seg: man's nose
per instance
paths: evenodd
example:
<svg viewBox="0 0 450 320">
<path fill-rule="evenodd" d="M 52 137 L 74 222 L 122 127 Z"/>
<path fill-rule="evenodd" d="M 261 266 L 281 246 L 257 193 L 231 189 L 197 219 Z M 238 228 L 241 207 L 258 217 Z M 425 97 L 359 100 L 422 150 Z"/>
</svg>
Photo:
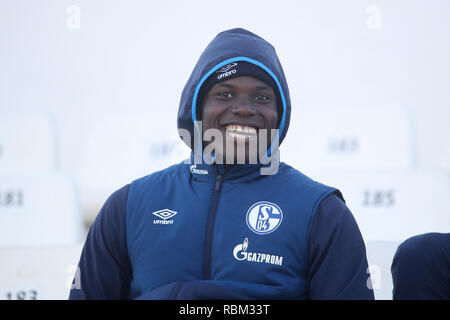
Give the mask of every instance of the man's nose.
<svg viewBox="0 0 450 320">
<path fill-rule="evenodd" d="M 250 101 L 249 98 L 240 98 L 240 99 L 236 101 L 231 110 L 233 114 L 244 116 L 251 116 L 255 114 L 255 110 Z"/>
</svg>

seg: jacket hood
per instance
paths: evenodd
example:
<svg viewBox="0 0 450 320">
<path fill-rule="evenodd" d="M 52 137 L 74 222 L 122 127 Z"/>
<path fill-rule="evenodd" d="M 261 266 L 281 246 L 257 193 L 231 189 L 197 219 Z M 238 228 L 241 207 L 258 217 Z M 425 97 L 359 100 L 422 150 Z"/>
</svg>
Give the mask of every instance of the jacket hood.
<svg viewBox="0 0 450 320">
<path fill-rule="evenodd" d="M 244 61 L 255 65 L 261 68 L 269 74 L 274 80 L 277 85 L 282 104 L 282 112 L 281 119 L 279 123 L 279 145 L 282 142 L 287 132 L 289 125 L 291 109 L 289 91 L 283 69 L 277 55 L 274 47 L 268 42 L 254 33 L 241 28 L 236 28 L 219 33 L 210 43 L 201 55 L 197 63 L 182 92 L 177 120 L 178 129 L 184 129 L 189 131 L 191 139 L 189 147 L 194 149 L 194 137 L 199 137 L 199 128 L 193 123 L 201 119 L 196 119 L 198 94 L 202 85 L 208 77 L 222 67 L 233 62 Z"/>
</svg>

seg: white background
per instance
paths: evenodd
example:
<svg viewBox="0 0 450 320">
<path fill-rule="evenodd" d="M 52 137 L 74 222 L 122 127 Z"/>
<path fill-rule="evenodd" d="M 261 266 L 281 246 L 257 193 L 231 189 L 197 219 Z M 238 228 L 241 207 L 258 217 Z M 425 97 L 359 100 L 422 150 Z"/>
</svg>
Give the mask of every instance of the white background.
<svg viewBox="0 0 450 320">
<path fill-rule="evenodd" d="M 287 77 L 292 97 L 292 121 L 294 126 L 297 111 L 304 108 L 355 106 L 362 108 L 369 104 L 402 104 L 412 107 L 417 131 L 417 166 L 440 166 L 449 143 L 450 95 L 450 3 L 444 0 L 422 1 L 405 0 L 373 1 L 228 1 L 224 3 L 216 1 L 33 1 L 1 0 L 0 5 L 0 111 L 48 111 L 57 118 L 60 152 L 59 167 L 72 173 L 79 168 L 80 153 L 90 127 L 106 112 L 116 111 L 157 112 L 155 116 L 168 115 L 167 127 L 174 127 L 181 91 L 201 52 L 218 32 L 235 27 L 244 27 L 262 36 L 276 47 Z M 369 5 L 378 5 L 381 15 L 380 30 L 367 27 L 369 17 L 366 11 Z M 70 16 L 66 11 L 73 4 L 80 8 L 80 28 L 75 30 L 68 27 Z"/>
</svg>

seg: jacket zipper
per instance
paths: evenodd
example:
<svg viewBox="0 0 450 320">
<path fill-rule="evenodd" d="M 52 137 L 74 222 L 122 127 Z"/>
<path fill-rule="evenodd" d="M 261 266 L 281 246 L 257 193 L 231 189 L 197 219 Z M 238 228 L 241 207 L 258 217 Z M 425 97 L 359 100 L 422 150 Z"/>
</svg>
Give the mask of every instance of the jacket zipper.
<svg viewBox="0 0 450 320">
<path fill-rule="evenodd" d="M 211 277 L 211 264 L 212 244 L 214 229 L 215 220 L 220 196 L 221 187 L 224 175 L 226 175 L 227 167 L 222 175 L 217 173 L 216 178 L 212 200 L 207 222 L 205 244 L 204 260 L 203 269 L 203 279 L 208 281 Z"/>
</svg>

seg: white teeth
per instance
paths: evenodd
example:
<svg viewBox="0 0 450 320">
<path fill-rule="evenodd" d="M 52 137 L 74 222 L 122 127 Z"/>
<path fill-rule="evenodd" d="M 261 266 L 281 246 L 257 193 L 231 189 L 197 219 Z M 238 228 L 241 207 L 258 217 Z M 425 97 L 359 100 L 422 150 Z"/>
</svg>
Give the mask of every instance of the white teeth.
<svg viewBox="0 0 450 320">
<path fill-rule="evenodd" d="M 227 124 L 226 129 L 230 134 L 234 133 L 241 134 L 245 134 L 245 136 L 250 135 L 255 135 L 256 133 L 256 129 L 252 127 L 247 126 L 235 125 L 228 125 Z"/>
<path fill-rule="evenodd" d="M 234 125 L 227 125 L 226 128 L 226 134 L 234 139 L 241 140 L 246 140 L 255 138 L 257 132 L 256 128 L 248 126 Z"/>
<path fill-rule="evenodd" d="M 248 135 L 236 133 L 234 132 L 230 132 L 228 133 L 231 137 L 239 139 L 245 139 L 249 137 Z"/>
</svg>

